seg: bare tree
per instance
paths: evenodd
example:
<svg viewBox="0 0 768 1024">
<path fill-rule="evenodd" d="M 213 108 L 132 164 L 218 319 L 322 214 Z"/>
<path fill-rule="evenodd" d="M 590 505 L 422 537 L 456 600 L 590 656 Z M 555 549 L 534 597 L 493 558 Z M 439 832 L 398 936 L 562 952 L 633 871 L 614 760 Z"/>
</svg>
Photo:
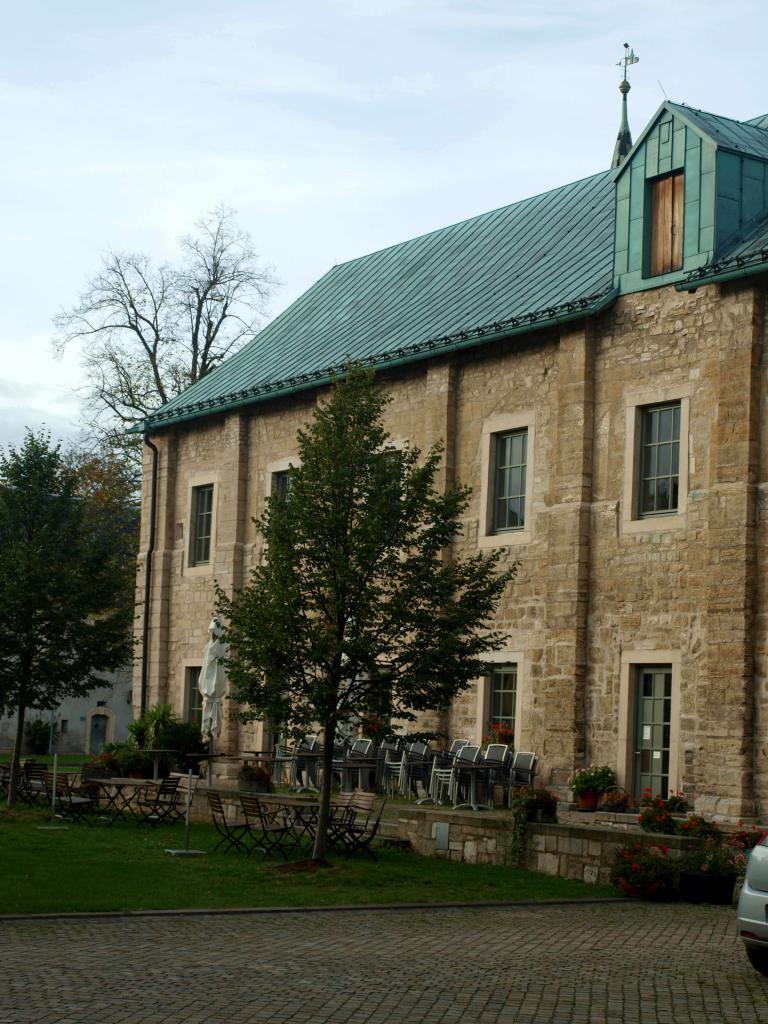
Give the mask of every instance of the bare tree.
<svg viewBox="0 0 768 1024">
<path fill-rule="evenodd" d="M 131 448 L 124 431 L 211 371 L 257 332 L 276 281 L 270 267 L 261 264 L 248 234 L 236 227 L 234 210 L 221 206 L 196 224 L 196 232 L 180 239 L 182 254 L 179 264 L 154 266 L 147 255 L 110 251 L 104 256 L 102 270 L 92 278 L 76 305 L 54 318 L 58 333 L 53 345 L 60 352 L 73 343 L 80 342 L 85 373 L 86 426 L 96 442 L 115 452 Z"/>
</svg>

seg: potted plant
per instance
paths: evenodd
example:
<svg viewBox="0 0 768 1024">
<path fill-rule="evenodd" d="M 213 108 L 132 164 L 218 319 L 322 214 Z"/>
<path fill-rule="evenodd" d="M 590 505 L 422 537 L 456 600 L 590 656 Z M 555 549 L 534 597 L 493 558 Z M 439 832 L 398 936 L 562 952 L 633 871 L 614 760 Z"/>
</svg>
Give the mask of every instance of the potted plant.
<svg viewBox="0 0 768 1024">
<path fill-rule="evenodd" d="M 656 796 L 649 805 L 643 799 L 643 806 L 637 820 L 643 831 L 661 834 L 671 835 L 677 833 L 677 823 L 667 808 L 665 800 L 660 796 Z"/>
<path fill-rule="evenodd" d="M 551 791 L 544 788 L 518 787 L 513 790 L 510 805 L 514 815 L 527 822 L 557 823 L 557 804 L 560 798 Z"/>
<path fill-rule="evenodd" d="M 239 791 L 245 793 L 262 793 L 271 792 L 271 773 L 263 761 L 252 763 L 245 761 L 238 773 Z"/>
<path fill-rule="evenodd" d="M 646 845 L 638 841 L 618 849 L 610 877 L 612 882 L 627 896 L 647 900 L 658 900 L 668 898 L 674 895 L 674 870 L 668 847 L 661 845 Z"/>
<path fill-rule="evenodd" d="M 681 862 L 679 881 L 680 896 L 685 902 L 718 904 L 725 905 L 732 903 L 734 886 L 737 878 L 745 869 L 747 856 L 743 848 L 732 840 L 723 840 L 714 836 L 704 840 L 689 852 Z"/>
<path fill-rule="evenodd" d="M 673 814 L 685 814 L 689 809 L 689 803 L 683 792 L 679 791 L 669 795 L 666 799 L 665 803 L 668 811 Z"/>
<path fill-rule="evenodd" d="M 510 728 L 502 723 L 492 723 L 489 727 L 489 731 L 483 738 L 483 746 L 487 746 L 493 744 L 505 744 L 510 750 L 514 750 L 514 731 Z"/>
<path fill-rule="evenodd" d="M 605 812 L 614 813 L 624 813 L 634 807 L 634 801 L 623 788 L 617 786 L 609 789 L 600 794 L 598 809 Z"/>
<path fill-rule="evenodd" d="M 721 832 L 718 826 L 714 820 L 708 821 L 700 815 L 692 814 L 685 820 L 679 823 L 678 830 L 679 834 L 691 838 L 703 838 L 701 839 L 713 838 L 717 839 L 721 837 Z"/>
<path fill-rule="evenodd" d="M 608 766 L 591 766 L 577 770 L 572 777 L 569 784 L 579 808 L 579 810 L 592 811 L 596 810 L 599 797 L 606 790 L 616 785 L 616 778 L 614 770 Z"/>
</svg>

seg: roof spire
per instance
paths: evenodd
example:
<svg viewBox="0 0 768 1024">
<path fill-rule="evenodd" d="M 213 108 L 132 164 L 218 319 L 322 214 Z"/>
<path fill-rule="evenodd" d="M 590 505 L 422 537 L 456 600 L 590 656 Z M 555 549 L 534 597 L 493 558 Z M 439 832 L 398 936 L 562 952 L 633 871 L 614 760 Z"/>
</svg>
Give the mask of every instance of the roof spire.
<svg viewBox="0 0 768 1024">
<path fill-rule="evenodd" d="M 628 122 L 627 107 L 627 95 L 631 88 L 627 76 L 627 68 L 640 60 L 630 48 L 628 43 L 624 43 L 624 56 L 617 66 L 624 68 L 624 76 L 619 86 L 619 90 L 622 94 L 622 108 L 621 123 L 616 142 L 611 166 L 614 168 L 619 167 L 632 147 L 632 140 Z"/>
</svg>

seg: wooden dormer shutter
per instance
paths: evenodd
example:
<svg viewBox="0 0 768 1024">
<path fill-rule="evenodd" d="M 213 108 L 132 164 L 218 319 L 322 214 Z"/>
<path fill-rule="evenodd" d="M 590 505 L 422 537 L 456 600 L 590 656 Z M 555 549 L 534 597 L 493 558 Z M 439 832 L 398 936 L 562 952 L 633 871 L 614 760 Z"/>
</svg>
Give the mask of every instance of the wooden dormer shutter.
<svg viewBox="0 0 768 1024">
<path fill-rule="evenodd" d="M 681 269 L 682 265 L 683 212 L 684 202 L 684 179 L 683 170 L 654 181 L 652 185 L 652 233 L 651 256 L 651 275 L 655 276 Z"/>
</svg>

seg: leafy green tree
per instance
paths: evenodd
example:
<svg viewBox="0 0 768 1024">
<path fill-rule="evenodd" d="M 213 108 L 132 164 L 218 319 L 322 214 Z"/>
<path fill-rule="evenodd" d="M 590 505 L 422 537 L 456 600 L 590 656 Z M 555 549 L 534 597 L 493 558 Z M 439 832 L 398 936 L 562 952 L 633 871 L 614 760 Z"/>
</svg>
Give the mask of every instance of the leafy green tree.
<svg viewBox="0 0 768 1024">
<path fill-rule="evenodd" d="M 104 682 L 96 673 L 113 670 L 129 661 L 131 650 L 130 632 L 133 615 L 135 509 L 122 500 L 120 489 L 105 494 L 92 472 L 68 464 L 58 445 L 52 445 L 49 435 L 28 432 L 21 446 L 0 451 L 0 712 L 18 714 L 8 805 L 14 805 L 17 790 L 19 757 L 27 709 L 53 710 L 65 696 L 81 696 Z"/>
<path fill-rule="evenodd" d="M 329 399 L 317 408 L 313 422 L 298 434 L 298 460 L 285 493 L 273 497 L 263 518 L 257 521 L 268 554 L 253 571 L 249 585 L 230 599 L 218 588 L 217 613 L 229 622 L 224 639 L 231 645 L 228 665 L 233 697 L 247 707 L 245 719 L 267 718 L 298 736 L 320 726 L 324 734 L 324 769 L 314 859 L 322 861 L 326 848 L 334 741 L 339 727 L 386 708 L 393 718 L 412 721 L 421 710 L 446 707 L 453 697 L 484 671 L 486 653 L 502 646 L 504 636 L 487 625 L 516 568 L 497 572 L 498 553 L 451 559 L 447 553 L 460 532 L 460 520 L 469 500 L 469 489 L 457 488 L 440 495 L 433 485 L 442 454 L 438 445 L 423 456 L 417 448 L 394 448 L 381 420 L 389 398 L 374 386 L 372 371 L 349 366 L 345 380 L 336 382 Z"/>
</svg>

